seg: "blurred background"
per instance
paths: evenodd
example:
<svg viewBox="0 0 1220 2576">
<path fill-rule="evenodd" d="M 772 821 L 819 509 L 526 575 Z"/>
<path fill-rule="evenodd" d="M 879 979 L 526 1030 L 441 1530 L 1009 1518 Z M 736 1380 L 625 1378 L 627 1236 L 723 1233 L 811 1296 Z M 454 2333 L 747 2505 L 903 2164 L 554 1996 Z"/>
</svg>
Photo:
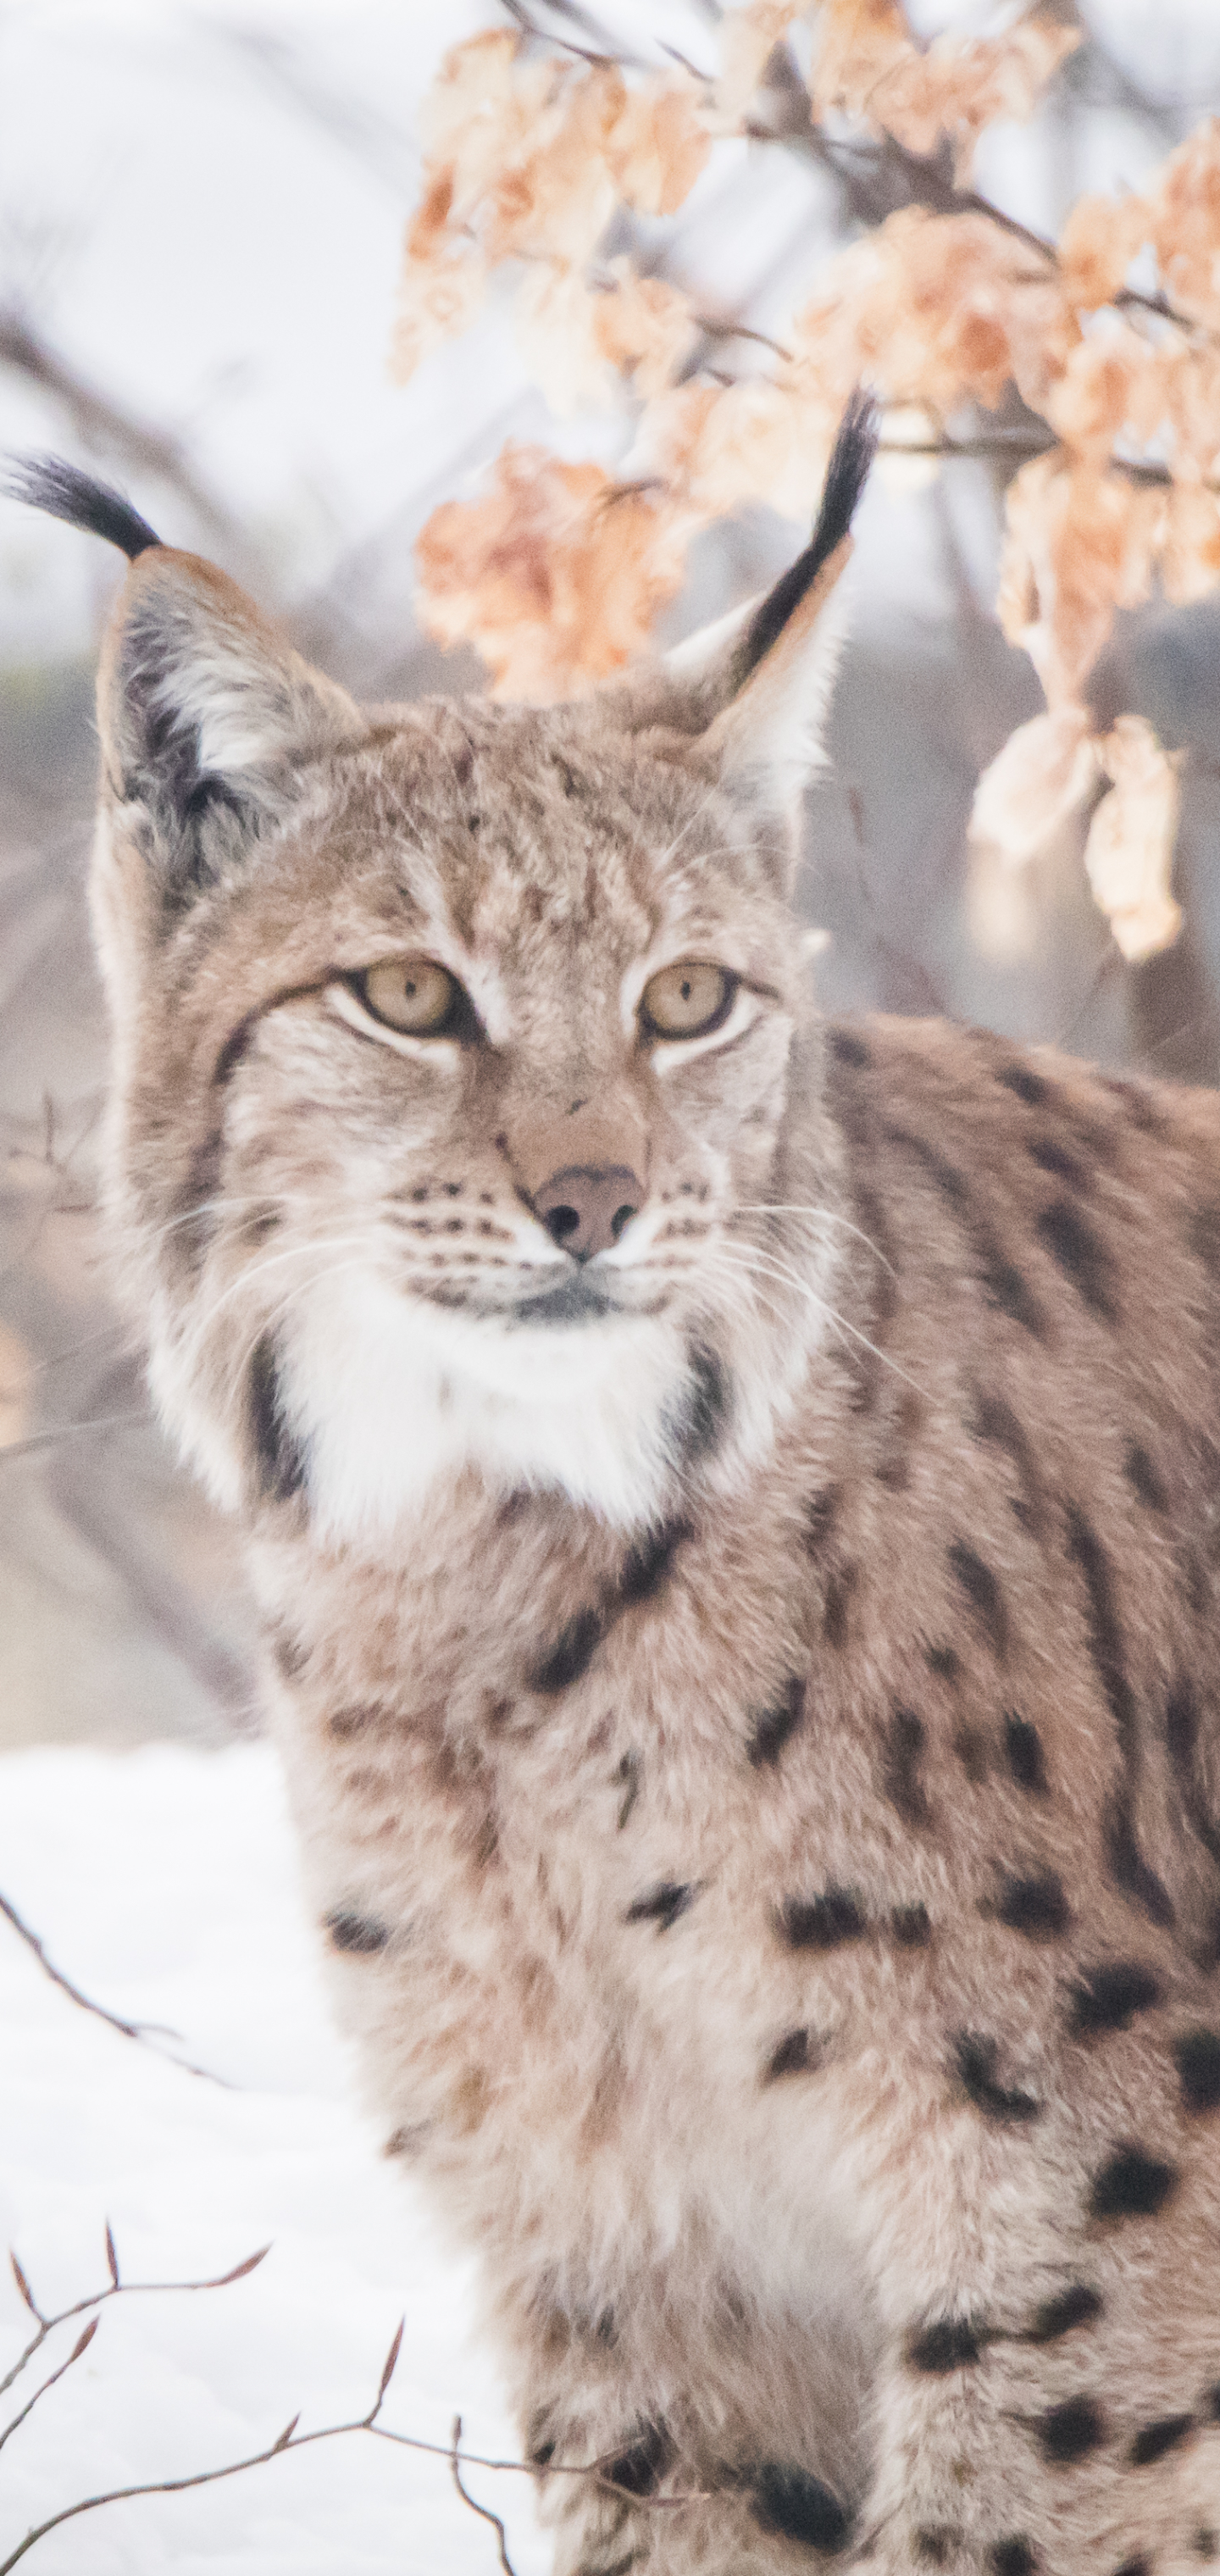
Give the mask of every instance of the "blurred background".
<svg viewBox="0 0 1220 2576">
<path fill-rule="evenodd" d="M 439 500 L 468 494 L 508 436 L 613 464 L 621 422 L 551 419 L 516 350 L 505 292 L 401 388 L 386 370 L 403 228 L 419 186 L 418 109 L 443 49 L 508 14 L 483 0 L 253 0 L 226 7 L 165 0 L 12 0 L 0 7 L 0 450 L 60 452 L 121 484 L 162 535 L 224 563 L 325 667 L 359 694 L 382 698 L 483 684 L 473 652 L 440 653 L 413 616 L 414 539 Z M 95 767 L 91 683 L 98 640 L 122 566 L 99 544 L 0 503 L 0 1749 L 41 1741 L 131 1745 L 160 1735 L 214 1744 L 254 1728 L 250 1619 L 231 1536 L 177 1472 L 148 1413 L 138 1344 L 111 1302 L 95 1213 L 95 1150 L 106 1046 L 84 897 Z M 883 459 L 859 520 L 856 620 L 833 721 L 834 778 L 810 800 L 803 904 L 828 935 L 817 969 L 828 1008 L 947 1013 L 1194 1083 L 1220 1081 L 1220 609 L 1151 607 L 1123 620 L 1094 678 L 1100 713 L 1143 712 L 1185 761 L 1176 882 L 1187 925 L 1175 949 L 1126 967 L 1087 891 L 1075 827 L 1022 878 L 987 888 L 967 864 L 965 829 L 977 774 L 1042 697 L 1028 660 L 1002 642 L 993 614 L 1004 464 Z M 1007 212 L 1051 235 L 1082 191 L 1136 185 L 1220 100 L 1220 0 L 1090 0 L 1064 13 L 1088 32 L 1035 119 L 985 135 L 974 183 Z M 849 192 L 807 156 L 724 142 L 657 248 L 657 265 L 712 313 L 772 329 L 854 224 Z M 669 642 L 768 582 L 796 550 L 799 530 L 754 509 L 701 535 L 661 638 Z M 712 0 L 607 0 L 599 19 L 637 59 L 706 58 L 715 34 Z M 908 0 L 915 32 L 991 30 L 996 9 Z M 574 27 L 540 4 L 536 25 Z"/>
</svg>

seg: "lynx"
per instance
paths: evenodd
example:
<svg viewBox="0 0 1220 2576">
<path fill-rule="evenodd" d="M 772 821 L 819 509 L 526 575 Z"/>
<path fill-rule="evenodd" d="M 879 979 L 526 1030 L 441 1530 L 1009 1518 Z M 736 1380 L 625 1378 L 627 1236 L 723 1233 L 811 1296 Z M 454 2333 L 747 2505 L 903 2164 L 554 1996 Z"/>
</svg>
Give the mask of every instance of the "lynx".
<svg viewBox="0 0 1220 2576">
<path fill-rule="evenodd" d="M 224 576 L 160 542 L 119 496 L 54 463 L 25 469 L 23 496 L 121 545 L 133 560 L 103 656 L 95 923 L 114 1019 L 110 1212 L 163 1418 L 218 1500 L 242 1517 L 267 1639 L 267 1688 L 324 1948 L 393 2156 L 421 2176 L 446 2224 L 471 2248 L 563 2576 L 784 2576 L 825 2563 L 875 2576 L 1182 2576 L 1220 2558 L 1220 1116 L 1214 1098 L 1120 1080 L 953 1025 L 819 1021 L 792 903 L 797 818 L 832 683 L 849 524 L 873 443 L 861 405 L 842 426 L 812 543 L 770 595 L 661 663 L 541 712 L 470 699 L 362 709 L 292 652 Z"/>
</svg>

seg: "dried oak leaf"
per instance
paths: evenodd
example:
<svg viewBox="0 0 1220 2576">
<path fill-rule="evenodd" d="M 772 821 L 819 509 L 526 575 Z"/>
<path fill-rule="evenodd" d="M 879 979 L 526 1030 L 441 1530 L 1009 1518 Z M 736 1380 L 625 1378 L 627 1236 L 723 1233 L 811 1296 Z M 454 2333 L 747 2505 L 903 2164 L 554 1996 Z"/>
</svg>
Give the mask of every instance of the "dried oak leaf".
<svg viewBox="0 0 1220 2576">
<path fill-rule="evenodd" d="M 1108 304 L 1124 284 L 1131 263 L 1150 236 L 1149 208 L 1138 194 L 1116 199 L 1090 195 L 1080 198 L 1066 221 L 1059 245 L 1059 271 L 1065 295 L 1074 308 L 1093 311 Z"/>
<path fill-rule="evenodd" d="M 1157 346 L 1115 314 L 1108 314 L 1068 353 L 1062 373 L 1047 395 L 1043 410 L 1063 443 L 1099 461 L 1108 457 L 1116 441 L 1125 434 L 1145 446 L 1169 420 L 1170 380 L 1175 352 L 1164 346 Z"/>
<path fill-rule="evenodd" d="M 689 88 L 675 86 L 672 75 L 656 75 L 628 93 L 605 137 L 605 150 L 609 171 L 623 200 L 636 211 L 656 216 L 673 214 L 682 205 L 708 160 L 712 138 L 695 96 Z"/>
<path fill-rule="evenodd" d="M 751 378 L 723 387 L 693 383 L 653 402 L 645 415 L 638 450 L 639 469 L 663 482 L 674 504 L 700 521 L 722 515 L 749 501 L 765 501 L 787 517 L 803 521 L 816 505 L 839 408 L 822 400 L 818 407 L 805 404 L 789 387 L 765 378 Z"/>
<path fill-rule="evenodd" d="M 808 0 L 749 0 L 747 5 L 725 11 L 720 25 L 720 66 L 714 94 L 714 118 L 720 130 L 734 131 L 759 89 L 768 61 L 797 17 L 804 13 Z"/>
<path fill-rule="evenodd" d="M 1182 912 L 1170 890 L 1180 794 L 1176 769 L 1150 725 L 1137 715 L 1123 715 L 1100 746 L 1101 757 L 1114 785 L 1101 801 L 1091 823 L 1084 859 L 1094 896 L 1125 959 L 1137 963 L 1172 944 L 1181 928 Z"/>
<path fill-rule="evenodd" d="M 796 366 L 827 370 L 837 391 L 864 377 L 897 403 L 916 403 L 944 416 L 967 395 L 994 408 L 1011 378 L 1036 409 L 1079 334 L 1050 265 L 981 215 L 937 216 L 912 207 L 895 213 L 871 235 L 832 262 L 818 294 L 787 333 Z"/>
<path fill-rule="evenodd" d="M 1161 577 L 1165 595 L 1175 605 L 1187 605 L 1212 592 L 1220 581 L 1220 495 L 1197 484 L 1179 484 L 1168 494 L 1165 531 L 1161 563 Z"/>
<path fill-rule="evenodd" d="M 1070 702 L 1019 725 L 977 782 L 968 836 L 974 849 L 992 851 L 1007 866 L 1018 867 L 1040 855 L 1069 820 L 1080 811 L 1099 781 L 1101 764 L 1088 710 Z"/>
<path fill-rule="evenodd" d="M 660 279 L 638 276 L 628 259 L 622 256 L 608 263 L 606 290 L 595 296 L 593 327 L 595 340 L 604 357 L 620 374 L 633 376 L 636 392 L 645 400 L 651 400 L 672 383 L 696 344 L 699 334 L 690 299 L 682 290 Z"/>
<path fill-rule="evenodd" d="M 910 150 L 926 155 L 934 151 L 942 135 L 951 138 L 958 179 L 968 176 L 977 140 L 985 127 L 1000 118 L 1027 120 L 1048 81 L 1082 40 L 1082 31 L 1039 17 L 1029 17 L 999 38 L 961 41 L 942 34 L 922 54 L 912 48 L 878 79 L 863 105 L 870 121 L 885 128 Z"/>
<path fill-rule="evenodd" d="M 1220 321 L 1220 120 L 1212 116 L 1164 164 L 1155 187 L 1147 193 L 1149 229 L 1164 282 L 1175 305 L 1212 325 Z"/>
<path fill-rule="evenodd" d="M 856 116 L 866 112 L 876 85 L 914 54 L 903 12 L 895 0 L 825 0 L 817 17 L 815 58 L 810 87 L 815 108 L 840 110 Z"/>
<path fill-rule="evenodd" d="M 1080 699 L 1087 674 L 1109 634 L 1116 608 L 1135 606 L 1147 597 L 1165 522 L 1165 493 L 1055 451 L 1025 465 L 1009 487 L 997 606 L 1003 632 L 1031 655 L 1051 707 Z"/>
<path fill-rule="evenodd" d="M 598 464 L 568 464 L 539 447 L 508 445 L 497 460 L 491 488 L 475 502 L 443 504 L 428 520 L 417 545 L 422 615 L 428 629 L 445 643 L 474 642 L 491 666 L 496 693 L 538 702 L 566 694 L 623 665 L 642 649 L 656 613 L 682 582 L 686 529 L 671 510 L 655 507 L 644 493 L 619 490 Z"/>
<path fill-rule="evenodd" d="M 1172 439 L 1170 465 L 1175 481 L 1188 484 L 1215 480 L 1220 471 L 1220 349 L 1210 342 L 1192 342 L 1167 353 L 1165 365 L 1166 404 Z"/>
</svg>

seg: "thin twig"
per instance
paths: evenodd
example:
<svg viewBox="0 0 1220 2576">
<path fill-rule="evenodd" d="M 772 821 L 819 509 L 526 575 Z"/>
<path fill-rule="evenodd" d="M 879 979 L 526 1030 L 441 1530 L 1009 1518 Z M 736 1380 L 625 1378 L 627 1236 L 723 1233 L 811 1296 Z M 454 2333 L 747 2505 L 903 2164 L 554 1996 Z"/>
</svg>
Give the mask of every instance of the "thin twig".
<svg viewBox="0 0 1220 2576">
<path fill-rule="evenodd" d="M 120 2035 L 150 2047 L 164 2060 L 192 2074 L 220 2085 L 225 2089 L 234 2089 L 227 2079 L 155 2045 L 159 2037 L 179 2042 L 181 2035 L 165 2026 L 130 2021 L 112 2012 L 88 1996 L 50 1960 L 41 1939 L 24 1920 L 8 1898 L 0 1891 L 0 1912 L 37 1959 L 47 1977 L 79 2007 L 99 2019 Z M 27 1449 L 35 1443 L 14 1444 Z"/>
<path fill-rule="evenodd" d="M 499 2562 L 504 2576 L 516 2576 L 508 2554 L 505 2525 L 500 2516 L 472 2496 L 462 2481 L 459 2448 L 462 2431 L 462 2418 L 458 2413 L 453 2420 L 450 2459 L 451 2473 L 458 2495 L 472 2512 L 493 2525 L 497 2535 Z"/>
<path fill-rule="evenodd" d="M 82 2332 L 66 2360 L 43 2381 L 9 2424 L 0 2431 L 0 2450 L 4 2447 L 11 2436 L 27 2418 L 41 2399 L 79 2360 L 92 2341 L 97 2331 L 100 2320 L 95 2315 Z"/>
<path fill-rule="evenodd" d="M 250 2274 L 265 2260 L 271 2246 L 265 2246 L 220 2276 L 196 2280 L 161 2282 L 126 2282 L 121 2279 L 112 2231 L 107 2221 L 105 2233 L 110 2284 L 97 2293 L 86 2296 L 53 2315 L 46 2315 L 39 2307 L 28 2278 L 15 2253 L 10 2252 L 10 2261 L 19 2294 L 40 2328 L 0 2383 L 0 2396 L 12 2387 L 51 2335 L 59 2326 L 95 2311 L 115 2297 L 205 2291 L 229 2286 Z"/>
</svg>

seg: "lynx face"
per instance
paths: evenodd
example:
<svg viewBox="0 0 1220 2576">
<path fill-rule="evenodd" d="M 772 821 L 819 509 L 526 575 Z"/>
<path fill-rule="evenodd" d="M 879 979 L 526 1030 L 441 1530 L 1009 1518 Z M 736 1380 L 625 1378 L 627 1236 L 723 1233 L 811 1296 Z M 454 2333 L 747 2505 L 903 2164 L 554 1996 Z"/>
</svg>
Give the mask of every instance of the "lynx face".
<svg viewBox="0 0 1220 2576">
<path fill-rule="evenodd" d="M 94 897 L 121 1050 L 112 1142 L 115 1199 L 152 1335 L 152 1379 L 167 1418 L 225 1503 L 304 1492 L 323 1538 L 387 1536 L 446 1477 L 474 1468 L 493 1488 L 558 1487 L 622 1527 L 655 1521 L 679 1472 L 723 1479 L 758 1452 L 824 1324 L 834 1158 L 806 1145 L 799 1170 L 777 1149 L 793 1090 L 817 1089 L 789 890 L 792 810 L 811 762 L 834 649 L 820 609 L 846 554 L 843 489 L 831 512 L 809 552 L 813 569 L 777 627 L 772 603 L 644 681 L 547 713 L 444 703 L 364 714 L 286 649 L 228 582 L 195 561 L 143 544 L 110 640 L 100 693 L 107 774 Z M 857 483 L 869 444 L 855 421 Z"/>
</svg>

